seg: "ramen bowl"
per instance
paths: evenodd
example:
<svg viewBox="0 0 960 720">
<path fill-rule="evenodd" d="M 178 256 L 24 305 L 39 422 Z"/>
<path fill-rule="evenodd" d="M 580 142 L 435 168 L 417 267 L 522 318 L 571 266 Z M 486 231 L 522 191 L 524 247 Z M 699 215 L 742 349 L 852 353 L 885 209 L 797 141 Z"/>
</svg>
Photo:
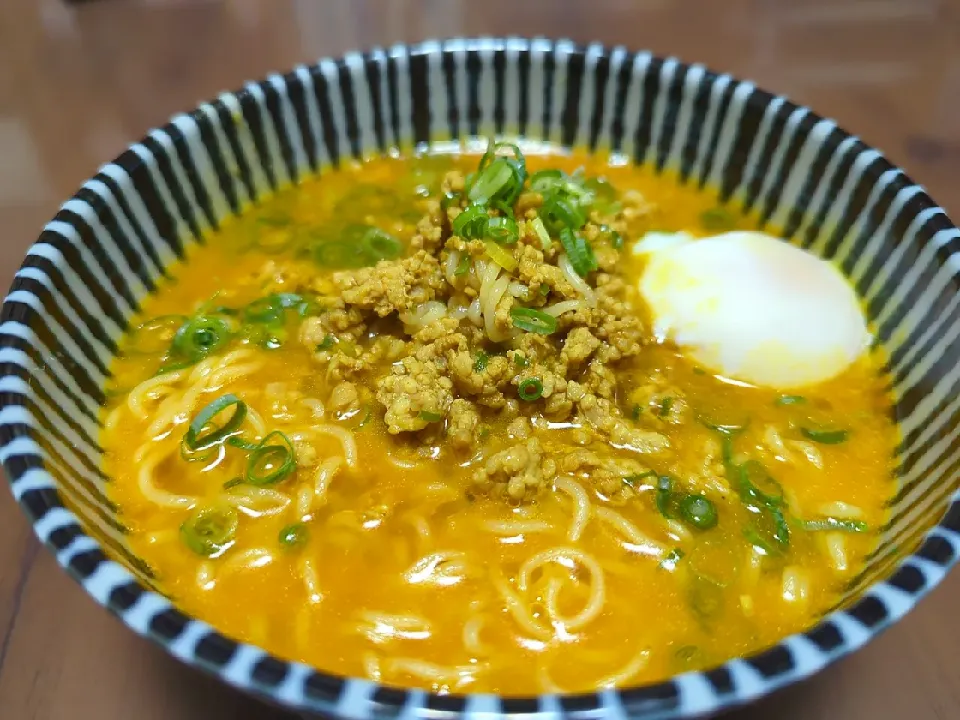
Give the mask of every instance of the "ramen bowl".
<svg viewBox="0 0 960 720">
<path fill-rule="evenodd" d="M 3 393 L 0 397 L 0 452 L 12 492 L 56 560 L 89 594 L 135 632 L 234 687 L 300 713 L 346 718 L 524 716 L 638 718 L 697 717 L 738 706 L 810 675 L 861 646 L 907 613 L 949 571 L 960 548 L 960 507 L 957 503 L 960 362 L 960 299 L 955 252 L 960 233 L 922 189 L 878 153 L 817 114 L 726 75 L 641 52 L 544 40 L 478 39 L 401 46 L 323 61 L 228 92 L 154 131 L 99 171 L 61 209 L 29 251 L 3 307 Z M 510 136 L 613 153 L 624 161 L 675 174 L 681 186 L 713 188 L 807 251 L 833 262 L 853 284 L 883 350 L 903 440 L 896 449 L 897 489 L 876 547 L 837 605 L 807 632 L 791 635 L 763 652 L 651 684 L 567 695 L 438 694 L 325 673 L 226 636 L 178 608 L 129 546 L 123 518 L 108 493 L 99 435 L 111 360 L 132 317 L 185 251 L 246 206 L 289 184 L 342 164 L 427 145 L 488 136 Z"/>
</svg>

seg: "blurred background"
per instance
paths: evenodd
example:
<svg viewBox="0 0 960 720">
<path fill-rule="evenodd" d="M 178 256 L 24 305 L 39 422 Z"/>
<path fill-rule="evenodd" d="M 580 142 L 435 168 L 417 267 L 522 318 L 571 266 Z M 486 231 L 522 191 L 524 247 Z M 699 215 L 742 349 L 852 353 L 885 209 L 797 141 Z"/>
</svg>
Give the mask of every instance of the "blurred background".
<svg viewBox="0 0 960 720">
<path fill-rule="evenodd" d="M 884 151 L 953 214 L 960 214 L 960 0 L 355 0 L 0 0 L 0 283 L 7 286 L 25 250 L 47 220 L 84 179 L 152 127 L 220 91 L 318 57 L 379 45 L 466 34 L 542 35 L 644 48 L 747 78 L 815 109 Z M 39 550 L 24 518 L 6 491 L 0 493 L 0 718 L 157 720 L 284 719 L 289 716 L 246 699 L 183 667 L 112 620 L 58 570 L 52 557 Z M 960 624 L 955 617 L 960 581 L 956 573 L 920 609 L 865 650 L 813 680 L 730 717 L 738 720 L 900 718 L 960 718 Z"/>
</svg>

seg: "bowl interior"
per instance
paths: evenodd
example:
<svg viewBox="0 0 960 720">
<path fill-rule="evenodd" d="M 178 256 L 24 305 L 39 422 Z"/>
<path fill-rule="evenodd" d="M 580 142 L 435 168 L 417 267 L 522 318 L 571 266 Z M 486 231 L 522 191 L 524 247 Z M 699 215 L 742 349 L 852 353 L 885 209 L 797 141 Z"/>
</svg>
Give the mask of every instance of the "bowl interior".
<svg viewBox="0 0 960 720">
<path fill-rule="evenodd" d="M 117 340 L 143 297 L 154 290 L 185 251 L 226 218 L 282 186 L 349 161 L 391 151 L 482 136 L 517 136 L 609 152 L 677 174 L 680 183 L 720 188 L 723 200 L 759 213 L 765 226 L 780 229 L 798 244 L 837 263 L 853 281 L 890 360 L 888 369 L 904 440 L 898 449 L 899 485 L 879 547 L 846 594 L 848 602 L 890 572 L 926 539 L 919 554 L 900 567 L 887 595 L 876 590 L 849 610 L 868 635 L 898 616 L 939 579 L 956 554 L 956 509 L 933 531 L 956 494 L 960 400 L 960 290 L 954 253 L 960 234 L 918 186 L 876 152 L 810 111 L 726 76 L 645 54 L 543 41 L 491 40 L 435 43 L 328 60 L 225 94 L 153 132 L 89 180 L 47 226 L 17 276 L 3 310 L 0 448 L 14 493 L 60 561 L 93 595 L 137 630 L 161 640 L 176 654 L 293 706 L 340 712 L 342 682 L 304 671 L 300 688 L 279 696 L 293 668 L 260 653 L 245 668 L 233 669 L 240 647 L 189 621 L 153 592 L 151 570 L 128 550 L 123 519 L 107 495 L 110 479 L 100 470 L 99 413 Z M 649 708 L 686 713 L 682 681 Z M 713 684 L 707 709 L 744 700 L 735 688 Z M 815 644 L 825 653 L 819 667 L 854 641 L 842 631 L 843 643 Z M 779 682 L 811 672 L 795 663 L 769 672 Z M 771 665 L 753 664 L 765 679 Z"/>
</svg>

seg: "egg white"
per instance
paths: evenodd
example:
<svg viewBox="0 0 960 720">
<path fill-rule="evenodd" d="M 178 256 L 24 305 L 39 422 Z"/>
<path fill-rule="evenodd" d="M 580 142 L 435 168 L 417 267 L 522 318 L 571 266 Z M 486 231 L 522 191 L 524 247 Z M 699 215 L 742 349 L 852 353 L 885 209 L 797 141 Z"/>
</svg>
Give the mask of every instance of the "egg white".
<svg viewBox="0 0 960 720">
<path fill-rule="evenodd" d="M 697 240 L 685 233 L 649 233 L 633 249 L 648 259 L 638 286 L 652 313 L 656 337 L 674 342 L 695 361 L 714 372 L 755 385 L 787 390 L 821 383 L 839 375 L 862 355 L 872 341 L 857 297 L 844 275 L 833 265 L 785 241 L 759 232 L 731 232 Z"/>
</svg>

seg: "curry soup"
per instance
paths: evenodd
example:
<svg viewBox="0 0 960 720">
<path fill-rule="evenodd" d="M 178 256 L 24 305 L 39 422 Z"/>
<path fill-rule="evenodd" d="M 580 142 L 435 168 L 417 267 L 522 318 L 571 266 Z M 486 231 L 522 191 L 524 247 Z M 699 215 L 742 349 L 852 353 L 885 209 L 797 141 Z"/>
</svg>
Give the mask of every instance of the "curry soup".
<svg viewBox="0 0 960 720">
<path fill-rule="evenodd" d="M 172 270 L 173 280 L 147 299 L 115 362 L 102 440 L 111 493 L 130 531 L 130 544 L 179 606 L 231 636 L 327 671 L 442 692 L 494 692 L 517 695 L 649 682 L 753 652 L 808 627 L 836 603 L 875 543 L 893 487 L 894 425 L 875 350 L 830 382 L 788 394 L 732 381 L 698 367 L 668 343 L 657 342 L 636 283 L 644 264 L 629 249 L 647 230 L 685 230 L 697 236 L 751 223 L 716 207 L 716 198 L 642 168 L 617 166 L 605 158 L 548 151 L 521 159 L 507 145 L 493 154 L 380 159 L 328 173 L 280 193 L 225 225 Z"/>
</svg>

